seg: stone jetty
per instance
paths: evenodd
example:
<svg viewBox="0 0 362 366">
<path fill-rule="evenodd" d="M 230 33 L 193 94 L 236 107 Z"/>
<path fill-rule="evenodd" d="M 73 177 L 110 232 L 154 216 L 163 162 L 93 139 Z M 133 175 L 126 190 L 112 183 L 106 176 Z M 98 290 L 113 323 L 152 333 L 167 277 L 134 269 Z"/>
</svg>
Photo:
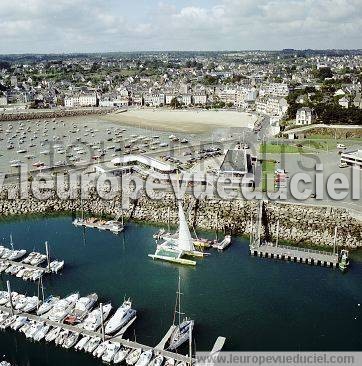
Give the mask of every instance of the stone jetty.
<svg viewBox="0 0 362 366">
<path fill-rule="evenodd" d="M 106 114 L 111 112 L 115 109 L 111 108 L 80 108 L 78 109 L 64 109 L 44 110 L 38 109 L 40 110 L 31 109 L 27 110 L 23 110 L 8 112 L 4 112 L 0 113 L 0 121 L 13 121 L 22 120 L 45 119 L 62 118 L 80 116 L 84 116 L 92 114 Z"/>
</svg>

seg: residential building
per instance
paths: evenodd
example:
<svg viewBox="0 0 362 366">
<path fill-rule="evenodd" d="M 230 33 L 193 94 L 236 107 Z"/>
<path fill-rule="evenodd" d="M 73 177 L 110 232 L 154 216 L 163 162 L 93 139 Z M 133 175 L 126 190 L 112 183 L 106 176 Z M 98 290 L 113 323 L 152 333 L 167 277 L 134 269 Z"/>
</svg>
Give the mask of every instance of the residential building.
<svg viewBox="0 0 362 366">
<path fill-rule="evenodd" d="M 70 96 L 66 96 L 64 99 L 64 106 L 69 108 L 80 107 L 88 107 L 97 106 L 98 101 L 97 94 L 95 93 L 85 93 L 83 94 L 74 95 Z"/>
<path fill-rule="evenodd" d="M 303 107 L 303 108 L 298 109 L 296 116 L 296 125 L 308 125 L 312 124 L 314 120 L 313 116 L 313 112 L 311 108 L 307 107 Z"/>
<path fill-rule="evenodd" d="M 362 102 L 361 93 L 357 93 L 353 101 L 353 105 L 357 108 L 362 109 Z"/>
<path fill-rule="evenodd" d="M 206 105 L 207 103 L 207 96 L 206 92 L 197 92 L 193 94 L 193 98 L 195 106 L 196 105 Z"/>
<path fill-rule="evenodd" d="M 192 103 L 192 95 L 190 94 L 183 94 L 182 97 L 182 103 L 187 106 L 190 106 Z"/>
<path fill-rule="evenodd" d="M 341 107 L 346 108 L 350 107 L 349 106 L 349 101 L 347 97 L 341 97 L 343 98 L 339 99 L 338 103 Z"/>
<path fill-rule="evenodd" d="M 8 99 L 6 95 L 0 95 L 0 106 L 4 106 L 8 104 Z"/>
</svg>

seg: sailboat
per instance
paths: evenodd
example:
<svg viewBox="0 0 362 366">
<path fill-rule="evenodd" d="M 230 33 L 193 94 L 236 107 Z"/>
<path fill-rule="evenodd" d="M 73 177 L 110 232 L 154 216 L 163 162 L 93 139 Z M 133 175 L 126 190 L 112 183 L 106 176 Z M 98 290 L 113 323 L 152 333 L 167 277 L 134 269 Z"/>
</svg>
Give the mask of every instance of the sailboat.
<svg viewBox="0 0 362 366">
<path fill-rule="evenodd" d="M 167 237 L 163 243 L 157 246 L 156 251 L 154 255 L 148 255 L 154 259 L 158 259 L 175 263 L 183 264 L 188 265 L 196 265 L 196 262 L 188 259 L 182 258 L 184 255 L 190 256 L 201 257 L 205 256 L 203 252 L 196 251 L 194 245 L 184 212 L 181 202 L 178 203 L 179 219 L 179 225 L 178 236 L 174 237 Z"/>
<path fill-rule="evenodd" d="M 172 351 L 176 349 L 189 339 L 192 335 L 193 325 L 194 327 L 194 321 L 187 318 L 185 318 L 181 322 L 181 315 L 184 315 L 181 311 L 181 296 L 180 279 L 179 275 L 178 284 L 178 290 L 176 294 L 176 299 L 174 317 L 174 322 L 175 328 L 170 337 L 169 345 L 168 350 Z M 178 316 L 178 324 L 175 326 L 176 318 L 176 313 Z"/>
</svg>

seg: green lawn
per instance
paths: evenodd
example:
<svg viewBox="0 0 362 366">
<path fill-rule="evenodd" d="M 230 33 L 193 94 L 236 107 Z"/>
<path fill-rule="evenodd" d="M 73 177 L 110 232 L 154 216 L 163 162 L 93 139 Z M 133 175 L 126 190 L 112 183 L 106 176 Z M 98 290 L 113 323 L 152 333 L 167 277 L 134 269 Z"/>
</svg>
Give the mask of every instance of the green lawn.
<svg viewBox="0 0 362 366">
<path fill-rule="evenodd" d="M 298 147 L 293 145 L 288 145 L 284 144 L 280 145 L 270 144 L 261 144 L 260 147 L 260 153 L 269 153 L 273 154 L 288 153 L 304 153 L 303 148 Z"/>
<path fill-rule="evenodd" d="M 276 163 L 272 161 L 263 161 L 262 166 L 262 191 L 265 192 L 269 189 L 274 187 L 274 174 L 276 166 Z"/>
</svg>

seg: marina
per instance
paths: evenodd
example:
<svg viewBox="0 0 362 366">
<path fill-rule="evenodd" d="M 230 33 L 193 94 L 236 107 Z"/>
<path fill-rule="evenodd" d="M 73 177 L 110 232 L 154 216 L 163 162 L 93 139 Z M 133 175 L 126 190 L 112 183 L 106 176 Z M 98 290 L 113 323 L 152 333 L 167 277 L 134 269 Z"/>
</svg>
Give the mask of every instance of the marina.
<svg viewBox="0 0 362 366">
<path fill-rule="evenodd" d="M 139 350 L 141 356 L 141 352 L 152 352 L 151 356 L 157 357 L 161 355 L 166 358 L 174 360 L 174 362 L 183 362 L 190 363 L 190 357 L 180 354 L 167 351 L 159 343 L 154 352 L 152 347 L 122 338 L 125 330 L 119 329 L 107 333 L 114 333 L 119 330 L 115 336 L 106 335 L 106 330 L 111 320 L 103 324 L 103 317 L 101 316 L 102 322 L 97 328 L 92 331 L 87 329 L 80 322 L 77 326 L 55 321 L 45 313 L 40 316 L 25 312 L 21 310 L 17 310 L 17 304 L 20 300 L 15 299 L 25 295 L 20 295 L 16 293 L 12 293 L 8 282 L 9 292 L 0 293 L 0 302 L 3 303 L 2 299 L 8 295 L 7 299 L 12 299 L 0 307 L 0 329 L 5 329 L 13 327 L 17 331 L 23 332 L 27 338 L 31 338 L 36 341 L 40 341 L 44 339 L 50 341 L 53 339 L 52 333 L 57 334 L 54 340 L 57 345 L 68 349 L 74 347 L 83 338 L 87 338 L 87 345 L 93 341 L 97 344 L 91 352 L 96 357 L 101 358 L 106 351 L 106 346 L 114 344 L 112 355 L 107 362 L 111 362 L 116 355 L 121 346 L 132 352 L 132 350 Z M 126 323 L 122 324 L 122 328 L 128 328 L 128 323 L 133 323 L 131 317 Z M 73 306 L 75 309 L 82 299 L 78 299 Z M 103 305 L 100 304 L 101 313 L 103 313 Z M 173 333 L 168 332 L 169 339 Z M 37 307 L 39 308 L 40 300 L 36 300 L 38 301 Z M 81 348 L 85 350 L 85 343 Z M 56 303 L 53 308 L 57 307 Z M 68 308 L 70 313 L 72 311 Z"/>
<path fill-rule="evenodd" d="M 78 230 L 72 225 L 70 217 L 47 219 L 32 219 L 4 222 L 0 226 L 2 236 L 6 237 L 17 228 L 15 241 L 23 244 L 23 236 L 34 238 L 32 242 L 40 243 L 49 240 L 55 257 L 62 255 L 70 270 L 64 271 L 61 278 L 44 277 L 45 296 L 56 294 L 63 297 L 78 290 L 83 294 L 100 293 L 98 301 L 104 304 L 121 304 L 124 295 L 131 298 L 137 312 L 137 319 L 125 332 L 121 340 L 134 342 L 135 336 L 139 344 L 154 348 L 167 348 L 167 341 L 163 337 L 170 329 L 173 322 L 174 296 L 179 275 L 181 277 L 182 311 L 195 320 L 194 333 L 196 350 L 210 351 L 220 335 L 227 338 L 223 349 L 262 350 L 266 345 L 260 339 L 268 336 L 270 349 L 294 348 L 299 344 L 300 349 L 332 349 L 338 345 L 339 349 L 349 350 L 360 346 L 361 310 L 359 306 L 361 289 L 360 278 L 362 271 L 361 263 L 354 261 L 345 276 L 338 271 L 327 271 L 316 266 L 308 267 L 282 261 L 270 262 L 267 266 L 262 258 L 253 258 L 248 255 L 248 241 L 233 237 L 233 245 L 223 252 L 214 251 L 206 260 L 198 261 L 198 266 L 176 266 L 171 263 L 148 260 L 148 254 L 154 247 L 153 234 L 157 233 L 158 227 L 129 223 L 125 232 L 118 236 L 106 231 Z M 66 362 L 79 365 L 100 365 L 100 360 L 84 352 L 67 351 L 51 342 L 30 342 L 21 333 L 10 331 L 0 332 L 0 348 L 10 362 L 25 365 L 29 361 L 38 365 L 60 365 Z M 37 296 L 39 285 L 20 281 L 5 274 L 0 277 L 0 288 L 6 291 L 6 279 L 11 281 L 13 289 L 28 296 Z M 349 331 L 350 338 L 336 336 L 334 328 L 343 326 Z M 23 249 L 40 251 L 43 245 L 38 244 L 34 249 L 31 243 Z M 198 232 L 198 236 L 212 239 L 216 234 Z M 276 313 L 275 307 L 289 308 L 287 312 Z M 311 333 L 307 319 L 313 321 L 315 330 Z M 274 337 L 273 324 L 279 327 L 278 337 Z M 186 343 L 179 353 L 188 354 L 188 347 Z M 74 326 L 62 323 L 62 328 L 72 330 Z M 228 275 L 228 288 L 222 286 Z M 250 283 L 259 284 L 263 282 L 263 286 L 250 286 Z M 335 311 L 339 311 L 340 317 L 334 318 Z M 227 306 L 228 311 L 218 311 Z M 215 297 L 215 285 L 219 296 Z M 113 309 L 108 321 L 117 309 Z M 278 298 L 270 297 L 277 292 Z M 140 291 L 140 282 L 145 284 Z M 341 290 L 344 294 L 343 298 L 339 296 Z M 212 277 L 213 286 L 209 285 Z M 298 292 L 293 291 L 298 285 Z M 333 318 L 333 322 L 326 321 Z"/>
<path fill-rule="evenodd" d="M 44 274 L 57 274 L 64 266 L 64 261 L 55 260 L 51 261 L 49 251 L 49 247 L 47 242 L 45 242 L 45 250 L 46 254 L 42 254 L 34 251 L 28 254 L 26 250 L 19 250 L 9 249 L 3 246 L 0 246 L 0 274 L 3 272 L 15 276 L 24 280 L 30 280 L 35 281 L 41 279 Z M 40 266 L 46 261 L 46 266 Z M 10 244 L 13 249 L 12 238 Z"/>
</svg>

